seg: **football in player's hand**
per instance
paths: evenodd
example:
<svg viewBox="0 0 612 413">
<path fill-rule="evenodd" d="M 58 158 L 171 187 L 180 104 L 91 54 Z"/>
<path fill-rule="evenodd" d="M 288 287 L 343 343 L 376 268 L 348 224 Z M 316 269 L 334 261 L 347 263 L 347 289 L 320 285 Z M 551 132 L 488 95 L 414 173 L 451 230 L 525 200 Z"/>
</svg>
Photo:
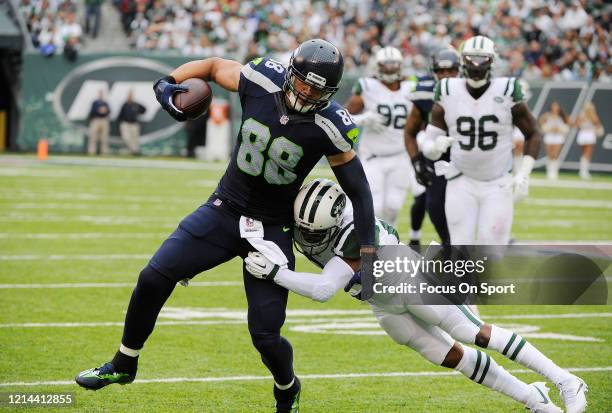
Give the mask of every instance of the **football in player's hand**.
<svg viewBox="0 0 612 413">
<path fill-rule="evenodd" d="M 181 85 L 185 85 L 189 87 L 189 90 L 185 92 L 176 93 L 173 98 L 173 102 L 176 108 L 182 111 L 189 120 L 195 119 L 204 114 L 208 109 L 212 99 L 212 89 L 206 81 L 198 78 L 189 78 L 182 82 Z"/>
</svg>

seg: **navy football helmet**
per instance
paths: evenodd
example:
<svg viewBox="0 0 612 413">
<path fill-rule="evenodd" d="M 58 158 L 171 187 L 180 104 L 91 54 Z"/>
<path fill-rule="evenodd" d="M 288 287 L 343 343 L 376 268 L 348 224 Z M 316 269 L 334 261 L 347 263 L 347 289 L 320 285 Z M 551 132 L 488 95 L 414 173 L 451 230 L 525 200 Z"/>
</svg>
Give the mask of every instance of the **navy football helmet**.
<svg viewBox="0 0 612 413">
<path fill-rule="evenodd" d="M 304 42 L 294 51 L 290 59 L 289 66 L 286 72 L 283 88 L 289 108 L 297 112 L 306 113 L 318 110 L 326 106 L 331 98 L 339 88 L 343 72 L 343 58 L 338 48 L 323 39 L 313 39 Z"/>
</svg>

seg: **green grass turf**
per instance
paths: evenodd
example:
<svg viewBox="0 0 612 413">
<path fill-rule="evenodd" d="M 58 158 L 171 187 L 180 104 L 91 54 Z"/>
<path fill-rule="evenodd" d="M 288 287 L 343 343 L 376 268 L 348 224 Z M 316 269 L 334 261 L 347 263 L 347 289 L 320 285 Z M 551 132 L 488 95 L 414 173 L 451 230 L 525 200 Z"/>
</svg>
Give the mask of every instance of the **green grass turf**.
<svg viewBox="0 0 612 413">
<path fill-rule="evenodd" d="M 59 163 L 32 163 L 28 157 L 0 157 L 0 284 L 37 283 L 128 283 L 115 288 L 0 289 L 0 383 L 72 380 L 77 372 L 109 360 L 119 344 L 125 310 L 138 273 L 168 233 L 174 229 L 180 219 L 206 200 L 223 170 L 219 165 L 204 169 L 80 166 L 64 164 L 73 158 L 59 158 Z M 325 306 L 291 294 L 288 310 L 355 310 L 359 313 L 314 316 L 289 314 L 283 333 L 294 345 L 296 373 L 303 376 L 302 412 L 519 412 L 522 407 L 503 396 L 475 384 L 460 376 L 435 376 L 308 378 L 320 374 L 412 372 L 447 372 L 432 365 L 411 350 L 394 344 L 385 335 L 355 335 L 304 332 L 300 328 L 321 322 L 367 323 L 364 331 L 379 332 L 366 306 L 341 293 Z M 247 306 L 241 285 L 178 288 L 165 306 L 172 309 L 189 308 L 202 313 L 190 321 L 209 321 L 207 325 L 158 325 L 142 353 L 138 379 L 173 378 L 198 378 L 269 375 L 252 346 L 242 314 Z M 208 382 L 148 383 L 109 387 L 99 392 L 86 392 L 74 385 L 0 386 L 0 391 L 76 392 L 78 411 L 140 411 L 272 412 L 271 379 Z M 515 212 L 513 235 L 518 240 L 612 240 L 612 190 L 532 186 L 529 198 L 547 205 L 519 204 Z M 540 332 L 596 338 L 594 342 L 535 338 L 528 340 L 563 367 L 612 367 L 610 317 L 509 319 L 503 317 L 524 314 L 610 313 L 609 306 L 542 306 L 481 307 L 484 318 L 522 331 L 536 328 Z M 612 411 L 611 371 L 578 372 L 590 385 L 588 412 Z M 241 281 L 240 260 L 233 260 L 197 277 L 194 281 Z M 96 323 L 116 323 L 108 326 L 41 327 L 5 326 L 9 324 L 40 323 Z M 409 201 L 400 218 L 399 232 L 408 234 Z M 589 206 L 555 205 L 555 200 L 594 201 Z M 524 369 L 495 353 L 495 361 L 509 369 Z M 423 241 L 436 238 L 427 218 L 423 230 Z M 533 373 L 516 373 L 526 382 L 543 380 Z M 315 270 L 305 259 L 298 259 L 298 270 Z M 592 182 L 612 185 L 611 177 L 595 176 Z M 130 255 L 126 258 L 109 260 L 94 257 L 114 254 Z M 232 312 L 234 316 L 226 319 L 212 312 Z M 578 182 L 573 175 L 563 175 L 563 181 Z M 551 395 L 559 405 L 559 396 L 553 388 Z M 162 316 L 159 323 L 173 320 Z M 90 259 L 77 259 L 82 255 L 91 255 Z M 329 177 L 328 170 L 317 171 Z M 77 238 L 86 232 L 90 238 Z M 184 165 L 198 165 L 187 160 Z"/>
</svg>

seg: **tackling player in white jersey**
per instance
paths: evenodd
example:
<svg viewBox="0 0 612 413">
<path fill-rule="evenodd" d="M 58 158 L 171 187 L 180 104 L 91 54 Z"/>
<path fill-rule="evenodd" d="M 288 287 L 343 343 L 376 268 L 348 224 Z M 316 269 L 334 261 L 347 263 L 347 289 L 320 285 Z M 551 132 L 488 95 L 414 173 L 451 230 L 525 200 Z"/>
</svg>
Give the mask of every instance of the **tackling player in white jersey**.
<svg viewBox="0 0 612 413">
<path fill-rule="evenodd" d="M 484 36 L 476 36 L 465 41 L 461 49 L 461 70 L 464 78 L 443 79 L 436 87 L 430 123 L 425 132 L 424 155 L 433 160 L 437 159 L 451 146 L 450 164 L 436 170 L 444 173 L 448 180 L 446 196 L 445 209 L 452 245 L 482 244 L 507 245 L 509 241 L 513 214 L 513 203 L 528 195 L 529 176 L 539 149 L 541 137 L 536 121 L 524 102 L 520 84 L 516 78 L 491 78 L 491 72 L 496 55 L 493 41 Z M 525 154 L 520 168 L 513 179 L 511 173 L 513 161 L 513 148 L 512 135 L 514 125 L 518 127 L 525 137 Z"/>
<path fill-rule="evenodd" d="M 375 295 L 369 302 L 380 325 L 395 342 L 412 348 L 432 363 L 457 370 L 475 382 L 500 392 L 523 404 L 534 413 L 561 413 L 560 409 L 549 400 L 545 383 L 539 382 L 529 385 L 514 377 L 487 354 L 458 342 L 469 344 L 496 351 L 508 358 L 548 378 L 559 388 L 568 413 L 584 412 L 586 383 L 555 364 L 521 336 L 496 325 L 486 324 L 462 305 L 433 305 L 389 304 L 388 298 Z M 359 287 L 359 273 L 352 272 L 359 267 L 359 243 L 354 229 L 352 209 L 339 185 L 325 179 L 317 179 L 303 186 L 294 203 L 295 232 L 294 237 L 296 248 L 323 270 L 321 274 L 302 273 L 289 270 L 286 265 L 274 264 L 285 260 L 279 258 L 283 251 L 269 251 L 267 255 L 252 251 L 245 260 L 247 271 L 257 278 L 267 279 L 294 292 L 320 302 L 329 301 L 343 286 L 346 292 L 352 287 Z M 397 231 L 383 220 L 376 219 L 376 240 L 378 245 L 400 245 Z M 358 289 L 353 289 L 351 295 L 358 296 Z M 420 256 L 415 253 L 414 260 L 421 260 Z"/>
<path fill-rule="evenodd" d="M 403 138 L 403 131 L 408 113 L 412 107 L 410 96 L 416 85 L 416 79 L 404 79 L 402 73 L 402 56 L 398 48 L 386 47 L 378 51 L 375 57 L 378 71 L 377 76 L 360 78 L 353 89 L 353 94 L 346 106 L 358 126 L 362 127 L 363 133 L 359 147 L 359 152 L 372 193 L 376 215 L 395 225 L 397 216 L 405 201 L 409 189 L 411 189 L 415 198 L 425 192 L 425 188 L 417 182 L 411 162 L 404 149 Z M 423 205 L 420 219 L 421 223 L 425 213 Z M 419 234 L 415 233 L 411 238 L 418 238 Z M 420 222 L 416 229 L 420 231 Z"/>
</svg>

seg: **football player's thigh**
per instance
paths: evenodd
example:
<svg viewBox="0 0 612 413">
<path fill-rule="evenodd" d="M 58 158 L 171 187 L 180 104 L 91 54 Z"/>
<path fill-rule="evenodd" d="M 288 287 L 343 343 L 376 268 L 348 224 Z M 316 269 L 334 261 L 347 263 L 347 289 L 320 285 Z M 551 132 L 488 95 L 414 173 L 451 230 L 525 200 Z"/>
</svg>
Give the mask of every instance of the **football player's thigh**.
<svg viewBox="0 0 612 413">
<path fill-rule="evenodd" d="M 370 159 L 362 161 L 363 166 L 370 188 L 372 195 L 374 208 L 377 215 L 380 215 L 384 206 L 384 195 L 385 175 L 385 171 L 380 161 L 380 158 L 370 158 Z"/>
<path fill-rule="evenodd" d="M 472 190 L 471 184 L 466 177 L 462 175 L 447 182 L 445 204 L 445 212 L 452 245 L 470 245 L 475 243 L 476 231 L 476 227 L 478 220 L 478 212 L 479 210 L 478 201 Z"/>
<path fill-rule="evenodd" d="M 279 331 L 285 320 L 285 313 L 287 302 L 288 290 L 268 280 L 261 280 L 250 275 L 243 264 L 243 276 L 248 305 L 248 317 L 249 329 L 251 333 L 275 333 Z M 295 258 L 292 243 L 292 229 L 283 225 L 266 225 L 264 227 L 264 240 L 275 243 L 285 255 L 288 261 L 288 267 L 293 270 L 295 266 Z M 255 251 L 254 247 L 244 239 L 244 247 L 240 255 L 244 257 L 250 251 Z"/>
<path fill-rule="evenodd" d="M 207 205 L 203 205 L 197 210 L 185 218 L 178 227 L 162 244 L 150 261 L 150 265 L 168 277 L 177 281 L 186 278 L 191 278 L 200 273 L 215 267 L 220 264 L 229 260 L 237 255 L 240 240 L 234 216 L 214 209 Z"/>
<path fill-rule="evenodd" d="M 428 324 L 437 326 L 457 340 L 464 343 L 473 343 L 484 322 L 480 319 L 465 305 L 410 305 L 407 310 L 417 318 Z"/>
<path fill-rule="evenodd" d="M 490 186 L 487 190 L 482 192 L 483 195 L 480 204 L 480 210 L 478 226 L 478 243 L 492 245 L 507 245 L 509 241 L 510 237 L 513 215 L 513 198 L 511 176 L 507 175 L 500 182 Z"/>
<path fill-rule="evenodd" d="M 425 358 L 436 365 L 441 365 L 446 356 L 453 345 L 454 341 L 450 336 L 436 326 L 429 325 L 407 313 L 405 314 L 383 314 L 379 312 L 377 315 L 378 322 L 388 335 L 397 343 L 401 345 L 405 345 L 415 350 Z"/>
<path fill-rule="evenodd" d="M 385 205 L 389 208 L 397 210 L 401 209 L 405 201 L 410 187 L 414 192 L 415 185 L 417 185 L 412 165 L 407 155 L 406 156 L 394 157 L 389 158 L 391 165 L 388 169 L 388 172 L 386 184 L 387 188 Z"/>
</svg>

